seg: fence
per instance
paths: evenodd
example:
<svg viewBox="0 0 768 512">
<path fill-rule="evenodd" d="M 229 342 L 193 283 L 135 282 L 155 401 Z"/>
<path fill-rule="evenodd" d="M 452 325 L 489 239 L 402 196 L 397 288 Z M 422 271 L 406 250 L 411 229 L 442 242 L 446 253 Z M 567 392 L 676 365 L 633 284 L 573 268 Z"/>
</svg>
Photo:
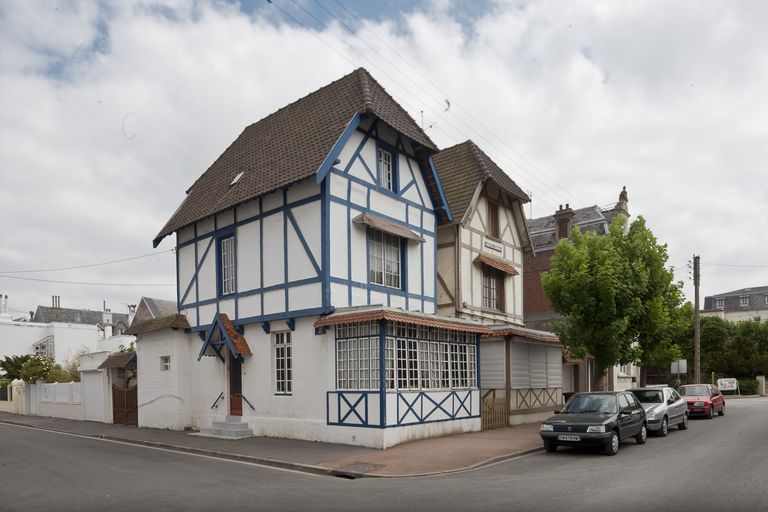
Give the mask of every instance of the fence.
<svg viewBox="0 0 768 512">
<path fill-rule="evenodd" d="M 496 396 L 496 390 L 490 390 L 482 397 L 482 402 L 481 421 L 483 430 L 490 430 L 509 426 L 509 401 L 505 395 Z"/>
</svg>

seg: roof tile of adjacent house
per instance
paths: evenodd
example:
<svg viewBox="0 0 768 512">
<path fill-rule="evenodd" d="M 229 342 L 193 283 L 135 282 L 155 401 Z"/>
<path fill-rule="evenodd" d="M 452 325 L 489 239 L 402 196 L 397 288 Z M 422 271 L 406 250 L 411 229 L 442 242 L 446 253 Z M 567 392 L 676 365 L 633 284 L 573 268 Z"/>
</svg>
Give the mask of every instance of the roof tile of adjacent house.
<svg viewBox="0 0 768 512">
<path fill-rule="evenodd" d="M 168 328 L 175 329 L 189 329 L 190 326 L 185 315 L 181 314 L 177 314 L 173 315 L 169 315 L 138 322 L 133 322 L 131 326 L 124 333 L 134 335 L 144 333 L 152 332 Z"/>
<path fill-rule="evenodd" d="M 471 203 L 478 184 L 487 180 L 491 180 L 508 193 L 518 198 L 523 202 L 529 202 L 530 198 L 525 193 L 501 168 L 472 141 L 470 140 L 442 150 L 432 157 L 441 179 L 449 206 L 453 214 L 454 222 L 460 223 Z"/>
<path fill-rule="evenodd" d="M 432 152 L 438 150 L 433 142 L 410 116 L 363 67 L 286 106 L 246 128 L 238 137 L 188 190 L 186 198 L 155 238 L 155 246 L 164 237 L 183 227 L 219 212 L 313 175 L 319 168 L 348 124 L 356 114 L 372 114 L 419 145 Z M 242 172 L 242 177 L 233 185 L 233 179 Z"/>
</svg>

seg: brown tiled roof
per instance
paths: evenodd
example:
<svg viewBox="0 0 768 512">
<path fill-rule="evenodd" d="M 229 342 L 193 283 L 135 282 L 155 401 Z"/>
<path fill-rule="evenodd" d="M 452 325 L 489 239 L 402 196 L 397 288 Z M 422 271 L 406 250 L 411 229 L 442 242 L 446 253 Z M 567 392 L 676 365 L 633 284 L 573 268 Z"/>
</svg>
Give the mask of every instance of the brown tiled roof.
<svg viewBox="0 0 768 512">
<path fill-rule="evenodd" d="M 244 356 L 247 355 L 252 355 L 251 350 L 245 338 L 234 326 L 227 315 L 221 312 L 219 315 L 221 325 L 225 330 L 229 338 L 232 342 L 237 353 Z"/>
<path fill-rule="evenodd" d="M 494 335 L 499 336 L 516 336 L 529 339 L 535 341 L 561 345 L 559 337 L 553 333 L 510 325 L 494 329 Z"/>
<path fill-rule="evenodd" d="M 526 193 L 492 160 L 472 141 L 468 141 L 442 150 L 433 157 L 455 223 L 460 223 L 471 204 L 475 191 L 479 183 L 491 180 L 508 193 L 518 198 L 524 203 L 531 201 Z"/>
<path fill-rule="evenodd" d="M 315 327 L 333 326 L 341 324 L 365 322 L 384 320 L 400 322 L 415 325 L 488 335 L 492 335 L 494 331 L 488 326 L 474 322 L 413 312 L 390 308 L 378 307 L 372 309 L 365 307 L 358 310 L 343 311 L 319 318 L 314 322 Z"/>
<path fill-rule="evenodd" d="M 498 258 L 485 254 L 480 254 L 475 258 L 474 263 L 481 263 L 489 266 L 508 274 L 512 276 L 516 276 L 519 274 L 515 267 L 507 262 Z"/>
<path fill-rule="evenodd" d="M 130 367 L 136 369 L 136 352 L 122 352 L 120 353 L 111 354 L 97 369 L 122 368 Z"/>
<path fill-rule="evenodd" d="M 410 230 L 373 214 L 366 212 L 360 214 L 353 219 L 353 222 L 370 226 L 372 228 L 392 234 L 402 238 L 410 239 L 421 243 L 425 242 L 424 238 Z"/>
<path fill-rule="evenodd" d="M 185 226 L 223 210 L 313 175 L 318 169 L 348 124 L 356 114 L 372 114 L 419 145 L 433 151 L 437 149 L 433 142 L 410 116 L 363 67 L 279 110 L 246 128 L 240 135 L 190 188 L 185 199 L 154 240 L 156 246 L 162 238 Z M 245 172 L 237 184 L 229 185 L 240 172 Z"/>
<path fill-rule="evenodd" d="M 177 329 L 189 329 L 190 326 L 185 315 L 181 314 L 176 314 L 174 315 L 169 315 L 138 322 L 133 322 L 131 326 L 126 330 L 125 334 L 130 334 L 134 335 L 144 333 L 156 331 L 168 328 Z"/>
</svg>

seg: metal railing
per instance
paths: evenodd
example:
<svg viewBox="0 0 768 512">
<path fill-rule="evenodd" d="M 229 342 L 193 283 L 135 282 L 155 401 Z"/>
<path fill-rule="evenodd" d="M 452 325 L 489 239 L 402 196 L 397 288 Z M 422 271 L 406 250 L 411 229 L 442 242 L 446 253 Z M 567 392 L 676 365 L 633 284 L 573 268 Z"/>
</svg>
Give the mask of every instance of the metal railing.
<svg viewBox="0 0 768 512">
<path fill-rule="evenodd" d="M 211 410 L 217 407 L 220 400 L 222 400 L 224 397 L 224 392 L 221 392 L 220 394 L 213 403 L 211 407 L 210 408 Z"/>
<path fill-rule="evenodd" d="M 244 402 L 247 403 L 250 408 L 254 411 L 255 411 L 255 408 L 251 403 L 245 396 L 245 395 L 240 394 Z"/>
</svg>

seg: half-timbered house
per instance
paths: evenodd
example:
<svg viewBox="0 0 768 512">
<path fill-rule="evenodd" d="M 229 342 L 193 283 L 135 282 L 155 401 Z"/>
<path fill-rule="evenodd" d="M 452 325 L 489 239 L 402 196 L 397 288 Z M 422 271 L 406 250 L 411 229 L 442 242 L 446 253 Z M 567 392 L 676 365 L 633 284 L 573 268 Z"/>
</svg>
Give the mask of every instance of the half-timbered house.
<svg viewBox="0 0 768 512">
<path fill-rule="evenodd" d="M 193 379 L 173 397 L 156 398 L 190 402 L 189 419 L 174 418 L 173 425 L 187 423 L 222 435 L 237 428 L 220 422 L 243 422 L 255 434 L 340 442 L 382 447 L 419 437 L 479 429 L 478 339 L 490 330 L 478 322 L 437 317 L 437 225 L 452 219 L 440 180 L 430 159 L 438 148 L 403 108 L 363 69 L 359 69 L 249 126 L 188 190 L 185 199 L 154 240 L 156 246 L 165 236 L 176 234 L 178 311 L 189 321 L 188 350 L 176 351 L 177 360 L 149 349 L 166 345 L 145 340 L 143 354 L 161 358 L 144 371 L 172 371 Z"/>
<path fill-rule="evenodd" d="M 482 386 L 484 425 L 489 428 L 532 421 L 550 413 L 562 400 L 562 361 L 561 344 L 555 334 L 525 328 L 523 320 L 523 255 L 532 250 L 522 205 L 529 201 L 527 194 L 490 158 L 471 140 L 441 151 L 433 157 L 433 163 L 443 185 L 452 216 L 451 220 L 438 227 L 438 306 L 440 314 L 483 322 L 492 329 L 493 335 L 482 337 L 480 370 Z"/>
</svg>

